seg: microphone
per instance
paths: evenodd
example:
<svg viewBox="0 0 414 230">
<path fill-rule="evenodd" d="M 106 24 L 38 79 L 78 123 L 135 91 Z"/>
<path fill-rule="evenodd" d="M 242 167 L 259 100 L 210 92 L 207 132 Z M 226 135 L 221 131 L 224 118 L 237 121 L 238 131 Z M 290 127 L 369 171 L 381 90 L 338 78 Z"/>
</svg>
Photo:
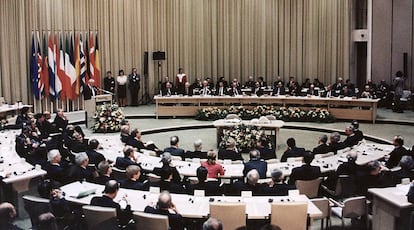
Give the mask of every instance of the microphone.
<svg viewBox="0 0 414 230">
<path fill-rule="evenodd" d="M 111 92 L 101 88 L 95 86 L 97 90 L 98 90 L 105 93 L 109 94 L 113 96 L 115 96 L 115 94 Z"/>
</svg>

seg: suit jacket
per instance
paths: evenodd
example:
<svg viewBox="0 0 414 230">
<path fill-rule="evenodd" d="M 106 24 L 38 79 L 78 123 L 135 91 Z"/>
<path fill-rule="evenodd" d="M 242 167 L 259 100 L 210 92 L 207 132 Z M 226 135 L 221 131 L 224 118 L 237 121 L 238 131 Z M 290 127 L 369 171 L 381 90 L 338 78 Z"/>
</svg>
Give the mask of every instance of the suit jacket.
<svg viewBox="0 0 414 230">
<path fill-rule="evenodd" d="M 244 164 L 244 168 L 243 173 L 245 177 L 249 171 L 253 169 L 256 169 L 259 173 L 261 179 L 262 179 L 266 178 L 267 168 L 267 162 L 260 160 L 250 160 L 250 161 Z"/>
<path fill-rule="evenodd" d="M 346 147 L 351 147 L 358 144 L 359 140 L 358 142 L 358 138 L 354 133 L 353 135 L 347 136 L 347 138 L 343 141 L 345 142 L 343 142 Z"/>
<path fill-rule="evenodd" d="M 202 95 L 211 95 L 211 90 L 208 88 L 202 87 L 204 88 L 200 89 L 199 94 Z"/>
<path fill-rule="evenodd" d="M 120 169 L 124 170 L 130 165 L 138 165 L 138 163 L 137 163 L 129 158 L 130 157 L 118 157 L 116 158 L 115 167 L 116 167 Z"/>
<path fill-rule="evenodd" d="M 113 178 L 106 176 L 100 176 L 95 178 L 94 178 L 93 182 L 97 184 L 104 185 L 110 180 L 113 180 Z"/>
<path fill-rule="evenodd" d="M 143 183 L 138 181 L 136 181 L 129 179 L 125 179 L 120 182 L 120 186 L 123 188 L 129 189 L 140 190 L 147 191 L 149 188 L 147 183 Z"/>
<path fill-rule="evenodd" d="M 94 86 L 92 86 L 86 85 L 83 89 L 84 100 L 90 100 L 94 94 L 96 97 L 97 93 L 97 88 Z"/>
<path fill-rule="evenodd" d="M 289 184 L 290 184 L 294 185 L 296 180 L 313 180 L 319 178 L 321 175 L 321 171 L 319 167 L 317 166 L 316 166 L 306 165 L 306 164 L 299 167 L 293 168 L 289 180 Z"/>
<path fill-rule="evenodd" d="M 297 188 L 296 187 L 295 185 L 285 184 L 286 183 L 282 183 L 280 184 L 275 184 L 272 186 L 267 185 L 262 187 L 262 195 L 269 196 L 287 196 L 289 190 L 293 190 Z"/>
<path fill-rule="evenodd" d="M 172 154 L 171 155 L 175 156 L 179 156 L 183 158 L 185 153 L 185 150 L 180 148 L 176 148 L 176 147 L 171 146 L 166 148 L 165 147 L 164 152 L 168 152 Z"/>
<path fill-rule="evenodd" d="M 218 87 L 217 89 L 216 87 L 215 95 L 217 96 L 221 96 L 228 95 L 228 91 L 226 87 L 222 87 L 222 95 L 220 95 L 220 87 Z"/>
<path fill-rule="evenodd" d="M 397 147 L 393 149 L 393 150 L 390 154 L 389 153 L 390 157 L 386 163 L 386 167 L 391 169 L 392 168 L 398 165 L 400 160 L 401 160 L 402 156 L 406 155 L 410 155 L 410 153 L 405 147 L 401 146 L 402 147 Z"/>
<path fill-rule="evenodd" d="M 329 146 L 332 149 L 330 150 L 336 154 L 338 150 L 340 150 L 346 148 L 346 145 L 342 142 L 338 142 L 334 143 L 330 143 Z"/>
<path fill-rule="evenodd" d="M 364 137 L 363 132 L 359 130 L 355 130 L 354 133 L 358 141 L 364 140 L 363 139 Z"/>
<path fill-rule="evenodd" d="M 241 89 L 237 87 L 238 88 L 228 88 L 228 94 L 231 96 L 242 95 Z"/>
<path fill-rule="evenodd" d="M 68 178 L 67 174 L 66 173 L 66 168 L 60 165 L 50 164 L 52 163 L 48 162 L 44 165 L 44 169 L 47 173 L 47 177 L 53 180 L 63 183 L 67 182 Z"/>
<path fill-rule="evenodd" d="M 104 155 L 100 153 L 95 150 L 91 150 L 89 149 L 85 151 L 88 156 L 89 160 L 89 164 L 93 164 L 97 167 L 100 162 L 105 160 L 105 159 Z"/>
<path fill-rule="evenodd" d="M 128 145 L 138 149 L 138 150 L 145 149 L 144 143 L 141 141 L 133 137 L 129 137 L 131 138 L 127 139 L 126 145 Z"/>
<path fill-rule="evenodd" d="M 179 214 L 170 213 L 168 210 L 163 210 L 149 206 L 147 206 L 146 208 L 145 206 L 144 212 L 147 213 L 163 215 L 168 216 L 169 223 L 171 230 L 183 230 L 184 228 L 184 221 L 183 217 Z"/>
<path fill-rule="evenodd" d="M 218 196 L 222 195 L 223 192 L 221 187 L 220 186 L 220 182 L 218 181 L 203 181 L 196 184 L 190 184 L 186 186 L 188 194 L 192 195 L 194 194 L 194 190 L 204 190 L 206 196 Z"/>
<path fill-rule="evenodd" d="M 239 181 L 238 181 L 234 183 L 232 187 L 232 194 L 227 194 L 230 195 L 236 195 L 240 196 L 242 191 L 252 191 L 252 194 L 255 195 L 259 195 L 263 193 L 262 188 L 263 190 L 263 186 L 262 184 L 250 185 L 250 184 Z"/>
<path fill-rule="evenodd" d="M 162 90 L 162 96 L 169 96 L 176 95 L 176 91 L 174 89 L 170 88 L 171 89 L 166 89 Z"/>
<path fill-rule="evenodd" d="M 68 120 L 66 120 L 56 115 L 55 120 L 54 118 L 54 123 L 56 127 L 56 129 L 60 132 L 64 131 L 66 128 L 68 124 Z"/>
<path fill-rule="evenodd" d="M 305 152 L 306 152 L 304 148 L 302 148 L 294 147 L 284 152 L 283 156 L 282 154 L 281 162 L 286 162 L 287 160 L 287 158 L 292 157 L 302 157 Z"/>
<path fill-rule="evenodd" d="M 194 158 L 207 159 L 207 152 L 201 151 L 186 151 L 184 155 L 184 158 Z"/>
<path fill-rule="evenodd" d="M 228 159 L 233 161 L 238 160 L 243 160 L 240 153 L 237 152 L 233 150 L 221 149 L 219 149 L 218 155 L 218 159 L 223 160 L 224 160 Z"/>
<path fill-rule="evenodd" d="M 272 149 L 262 147 L 257 149 L 260 153 L 260 155 L 261 159 L 266 160 L 272 159 L 276 159 L 277 158 L 275 152 L 275 151 L 276 150 Z"/>
<path fill-rule="evenodd" d="M 326 144 L 323 144 L 323 143 L 319 145 L 312 150 L 312 153 L 316 155 L 317 154 L 324 154 L 332 151 L 331 147 Z"/>
<path fill-rule="evenodd" d="M 285 87 L 281 87 L 280 89 L 277 87 L 276 86 L 273 90 L 273 95 L 284 95 L 286 94 L 285 89 Z"/>
<path fill-rule="evenodd" d="M 132 217 L 132 213 L 130 205 L 127 205 L 125 209 L 123 210 L 122 210 L 120 205 L 112 200 L 112 199 L 104 195 L 99 197 L 96 196 L 91 199 L 91 205 L 105 207 L 115 208 L 117 212 L 117 216 L 119 220 L 120 223 L 124 225 L 127 224 Z"/>
</svg>

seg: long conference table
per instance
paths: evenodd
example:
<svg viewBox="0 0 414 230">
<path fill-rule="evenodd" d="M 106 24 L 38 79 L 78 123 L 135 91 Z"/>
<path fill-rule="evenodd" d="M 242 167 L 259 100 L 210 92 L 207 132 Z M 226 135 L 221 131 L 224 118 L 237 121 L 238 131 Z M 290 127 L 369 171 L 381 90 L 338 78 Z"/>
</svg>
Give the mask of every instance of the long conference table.
<svg viewBox="0 0 414 230">
<path fill-rule="evenodd" d="M 156 117 L 165 116 L 173 117 L 186 116 L 193 116 L 202 108 L 214 106 L 218 108 L 227 108 L 232 105 L 242 105 L 247 107 L 257 105 L 267 105 L 294 106 L 303 107 L 310 106 L 314 107 L 325 108 L 337 118 L 340 119 L 350 119 L 371 121 L 375 123 L 377 112 L 377 105 L 380 99 L 373 99 L 346 97 L 342 98 L 338 97 L 334 97 L 328 98 L 316 96 L 264 96 L 260 97 L 256 96 L 246 96 L 242 95 L 236 96 L 184 96 L 175 95 L 171 96 L 153 96 L 156 103 Z"/>
<path fill-rule="evenodd" d="M 171 194 L 173 203 L 176 205 L 178 211 L 183 217 L 190 218 L 204 218 L 208 217 L 209 211 L 209 204 L 213 202 L 232 203 L 246 203 L 246 213 L 248 219 L 267 219 L 271 212 L 271 204 L 279 202 L 306 202 L 308 205 L 308 215 L 312 218 L 316 218 L 321 217 L 322 213 L 305 195 L 300 195 L 296 194 L 288 196 L 256 196 L 252 197 L 232 196 L 196 196 L 184 194 Z M 61 187 L 62 191 L 64 191 L 66 195 L 66 199 L 72 202 L 85 205 L 90 203 L 93 196 L 100 196 L 105 186 L 86 182 L 75 182 Z M 118 203 L 126 194 L 132 211 L 143 211 L 147 205 L 154 206 L 157 202 L 159 193 L 157 192 L 141 191 L 121 188 L 114 200 Z M 83 191 L 95 191 L 95 193 L 79 198 L 76 197 Z"/>
<path fill-rule="evenodd" d="M 361 142 L 360 144 L 355 146 L 352 148 L 348 148 L 338 151 L 338 154 L 326 157 L 321 157 L 316 155 L 315 159 L 312 164 L 321 168 L 321 172 L 324 173 L 336 170 L 341 163 L 347 161 L 346 155 L 351 151 L 355 151 L 358 155 L 357 164 L 363 165 L 373 160 L 377 160 L 382 158 L 391 152 L 394 147 L 391 145 Z M 107 158 L 115 162 L 117 157 L 123 156 L 122 150 L 124 146 L 121 142 L 118 135 L 99 135 L 94 136 L 101 144 L 103 148 L 100 152 Z M 189 161 L 175 160 L 173 159 L 172 163 L 183 177 L 192 177 L 196 176 L 196 170 L 200 165 L 200 159 Z M 141 152 L 135 152 L 135 153 L 142 168 L 146 171 L 152 171 L 156 167 L 161 167 L 160 158 L 152 155 L 146 151 Z M 234 162 L 225 160 L 221 163 L 226 173 L 221 177 L 229 179 L 243 177 L 243 172 L 244 164 Z M 271 178 L 271 172 L 274 168 L 278 168 L 282 170 L 285 176 L 289 176 L 293 168 L 303 165 L 301 161 L 293 161 L 291 162 L 286 162 L 268 163 L 267 177 Z"/>
</svg>

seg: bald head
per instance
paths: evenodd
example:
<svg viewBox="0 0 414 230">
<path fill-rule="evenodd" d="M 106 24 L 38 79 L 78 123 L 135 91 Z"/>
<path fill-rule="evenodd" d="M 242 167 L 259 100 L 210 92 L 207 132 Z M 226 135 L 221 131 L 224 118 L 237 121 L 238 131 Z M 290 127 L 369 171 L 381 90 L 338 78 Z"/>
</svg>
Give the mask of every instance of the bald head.
<svg viewBox="0 0 414 230">
<path fill-rule="evenodd" d="M 170 206 L 171 202 L 172 202 L 170 193 L 167 191 L 162 191 L 159 196 L 157 205 L 159 209 L 166 210 L 171 207 Z"/>
</svg>

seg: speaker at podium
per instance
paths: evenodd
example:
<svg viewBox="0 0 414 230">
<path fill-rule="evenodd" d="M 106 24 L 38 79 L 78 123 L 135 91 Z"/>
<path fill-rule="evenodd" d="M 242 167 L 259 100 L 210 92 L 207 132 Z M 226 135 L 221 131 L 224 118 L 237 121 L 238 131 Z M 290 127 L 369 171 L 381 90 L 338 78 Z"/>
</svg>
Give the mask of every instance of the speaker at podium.
<svg viewBox="0 0 414 230">
<path fill-rule="evenodd" d="M 107 104 L 112 105 L 112 96 L 114 95 L 108 94 L 104 94 L 100 95 L 92 96 L 90 100 L 86 100 L 84 101 L 85 109 L 85 115 L 86 127 L 89 128 L 93 126 L 95 122 L 94 117 L 96 110 L 97 106 L 104 105 L 102 104 Z"/>
</svg>

